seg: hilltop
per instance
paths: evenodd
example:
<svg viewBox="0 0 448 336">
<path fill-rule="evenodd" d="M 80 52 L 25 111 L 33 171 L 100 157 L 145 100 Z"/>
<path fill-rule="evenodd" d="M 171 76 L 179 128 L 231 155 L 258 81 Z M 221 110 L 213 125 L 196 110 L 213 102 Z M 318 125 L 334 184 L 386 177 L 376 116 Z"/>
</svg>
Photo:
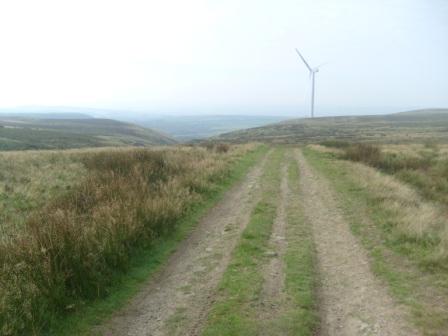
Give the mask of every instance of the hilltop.
<svg viewBox="0 0 448 336">
<path fill-rule="evenodd" d="M 74 118 L 71 114 L 69 119 L 64 114 L 64 118 L 55 118 L 55 114 L 28 114 L 26 115 L 0 115 L 0 150 L 48 149 L 56 149 L 90 147 L 134 145 L 140 146 L 153 145 L 163 145 L 176 143 L 177 142 L 168 136 L 153 130 L 132 124 L 109 119 L 93 118 L 87 115 L 75 115 L 79 118 Z"/>
<path fill-rule="evenodd" d="M 269 125 L 226 133 L 213 138 L 211 140 L 234 142 L 238 143 L 252 141 L 257 141 L 277 143 L 304 143 L 317 142 L 325 140 L 345 140 L 373 142 L 385 142 L 394 143 L 436 140 L 446 142 L 448 141 L 448 109 L 427 109 L 410 111 L 384 115 L 352 116 L 325 117 L 293 119 Z"/>
</svg>

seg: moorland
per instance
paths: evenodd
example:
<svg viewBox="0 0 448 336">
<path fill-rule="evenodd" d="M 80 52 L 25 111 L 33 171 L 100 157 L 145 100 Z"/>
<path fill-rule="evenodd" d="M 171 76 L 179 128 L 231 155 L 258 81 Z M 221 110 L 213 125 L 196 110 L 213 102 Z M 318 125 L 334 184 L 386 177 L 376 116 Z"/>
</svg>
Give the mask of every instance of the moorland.
<svg viewBox="0 0 448 336">
<path fill-rule="evenodd" d="M 196 144 L 138 147 L 134 145 L 62 150 L 0 151 L 0 334 L 5 335 L 113 335 L 153 333 L 163 335 L 316 335 L 448 335 L 448 227 L 446 217 L 448 210 L 448 113 L 444 110 L 424 110 L 380 116 L 339 117 L 294 120 L 225 134 Z M 67 126 L 63 121 L 45 121 L 56 134 Z M 77 136 L 83 137 L 98 131 L 94 122 Z M 81 126 L 90 122 L 69 119 L 67 123 Z"/>
</svg>

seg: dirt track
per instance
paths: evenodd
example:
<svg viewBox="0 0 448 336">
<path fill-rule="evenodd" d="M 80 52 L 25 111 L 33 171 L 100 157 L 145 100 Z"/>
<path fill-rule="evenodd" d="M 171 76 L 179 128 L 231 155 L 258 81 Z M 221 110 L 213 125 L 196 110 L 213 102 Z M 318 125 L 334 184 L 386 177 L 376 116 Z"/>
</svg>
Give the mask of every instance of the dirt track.
<svg viewBox="0 0 448 336">
<path fill-rule="evenodd" d="M 147 286 L 122 310 L 115 314 L 110 321 L 96 330 L 100 335 L 121 336 L 195 335 L 200 331 L 202 322 L 207 315 L 208 309 L 213 302 L 214 291 L 220 279 L 228 264 L 232 252 L 243 230 L 248 222 L 251 211 L 256 203 L 260 177 L 267 157 L 251 170 L 243 182 L 232 188 L 224 197 L 200 222 L 191 236 L 185 240 L 168 261 L 163 270 L 149 282 Z"/>
<path fill-rule="evenodd" d="M 105 324 L 95 330 L 101 335 L 122 336 L 200 335 L 214 300 L 216 288 L 229 263 L 233 251 L 249 219 L 252 210 L 259 199 L 260 180 L 268 155 L 253 169 L 242 182 L 232 188 L 219 203 L 202 219 L 193 233 L 180 246 L 168 261 L 166 265 L 127 306 L 117 313 Z M 370 335 L 409 336 L 420 335 L 408 324 L 404 309 L 393 301 L 384 285 L 373 274 L 370 268 L 368 256 L 352 233 L 339 208 L 333 191 L 326 180 L 314 171 L 300 151 L 296 151 L 296 157 L 300 172 L 300 191 L 299 196 L 303 206 L 306 223 L 312 227 L 317 253 L 319 280 L 318 301 L 322 323 L 316 334 L 324 336 L 358 336 Z M 276 218 L 273 224 L 270 242 L 272 257 L 261 270 L 264 278 L 259 317 L 263 322 L 280 318 L 288 304 L 284 291 L 284 264 L 283 257 L 287 245 L 285 234 L 288 223 L 285 208 L 291 196 L 285 165 L 282 170 L 281 190 Z M 269 335 L 269 329 L 263 329 L 262 335 Z"/>
<path fill-rule="evenodd" d="M 321 326 L 320 335 L 339 335 L 343 336 L 362 335 L 375 335 L 406 336 L 419 335 L 407 322 L 402 309 L 394 303 L 384 286 L 375 278 L 370 269 L 367 255 L 350 231 L 349 226 L 343 217 L 327 181 L 317 175 L 307 162 L 303 155 L 299 151 L 298 158 L 300 173 L 300 184 L 306 220 L 312 225 L 317 252 L 318 268 L 321 282 L 319 296 L 321 311 Z"/>
</svg>

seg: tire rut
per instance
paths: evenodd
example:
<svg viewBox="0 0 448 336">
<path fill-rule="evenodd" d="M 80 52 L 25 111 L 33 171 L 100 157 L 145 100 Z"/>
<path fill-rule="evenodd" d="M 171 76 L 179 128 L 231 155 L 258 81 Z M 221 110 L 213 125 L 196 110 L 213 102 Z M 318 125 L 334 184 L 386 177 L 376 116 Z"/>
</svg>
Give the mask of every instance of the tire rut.
<svg viewBox="0 0 448 336">
<path fill-rule="evenodd" d="M 109 336 L 122 335 L 135 336 L 188 335 L 197 335 L 213 301 L 215 290 L 230 260 L 231 254 L 242 232 L 249 221 L 250 214 L 258 199 L 259 180 L 270 152 L 248 173 L 244 180 L 226 193 L 222 200 L 205 215 L 190 236 L 182 242 L 176 252 L 171 256 L 163 269 L 149 281 L 148 285 L 123 309 L 115 314 L 110 320 L 96 330 L 99 334 Z"/>
<path fill-rule="evenodd" d="M 321 316 L 321 326 L 320 335 L 344 336 L 361 335 L 376 335 L 405 336 L 420 335 L 417 331 L 408 324 L 406 311 L 403 307 L 396 304 L 389 295 L 386 288 L 373 274 L 370 269 L 368 256 L 351 232 L 348 224 L 343 217 L 328 182 L 316 174 L 307 162 L 302 153 L 298 152 L 297 158 L 300 171 L 300 186 L 306 219 L 312 226 L 317 251 L 318 269 L 320 277 L 319 300 Z"/>
<path fill-rule="evenodd" d="M 287 303 L 287 299 L 284 290 L 285 283 L 284 256 L 287 246 L 287 242 L 285 238 L 287 221 L 286 218 L 286 206 L 288 199 L 289 191 L 287 173 L 287 166 L 283 164 L 282 171 L 282 176 L 280 190 L 280 198 L 277 207 L 277 211 L 275 220 L 273 224 L 269 245 L 271 249 L 270 254 L 270 260 L 263 270 L 264 278 L 263 288 L 261 294 L 261 320 L 266 321 L 271 321 L 277 319 L 282 313 L 286 307 Z M 267 329 L 262 331 L 261 335 L 266 335 Z"/>
</svg>

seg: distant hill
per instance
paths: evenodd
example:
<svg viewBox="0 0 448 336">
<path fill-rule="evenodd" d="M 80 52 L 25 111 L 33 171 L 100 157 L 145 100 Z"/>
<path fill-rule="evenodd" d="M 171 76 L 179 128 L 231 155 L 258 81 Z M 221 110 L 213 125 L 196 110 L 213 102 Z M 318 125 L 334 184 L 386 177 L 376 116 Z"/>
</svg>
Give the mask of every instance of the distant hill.
<svg viewBox="0 0 448 336">
<path fill-rule="evenodd" d="M 153 128 L 165 132 L 180 141 L 189 141 L 195 139 L 203 139 L 223 133 L 245 128 L 261 126 L 287 119 L 283 116 L 265 116 L 243 115 L 188 115 L 186 116 L 179 116 L 149 117 L 137 116 L 133 118 L 126 116 L 127 120 L 142 126 Z"/>
<path fill-rule="evenodd" d="M 103 118 L 109 118 L 102 115 L 105 113 L 115 112 L 115 110 L 102 109 L 96 108 L 90 108 L 71 106 L 24 106 L 22 107 L 0 108 L 0 116 L 4 115 L 8 115 L 28 117 L 36 117 L 40 119 L 44 118 L 48 119 L 49 117 L 53 116 L 54 119 L 64 119 L 71 118 L 75 119 L 80 118 L 90 118 L 94 117 Z"/>
<path fill-rule="evenodd" d="M 217 141 L 240 142 L 257 141 L 277 143 L 302 143 L 317 142 L 325 140 L 351 140 L 371 142 L 405 142 L 434 140 L 448 142 L 448 109 L 426 109 L 383 115 L 357 116 L 325 117 L 310 119 L 293 119 L 269 125 L 222 134 L 212 139 Z"/>
<path fill-rule="evenodd" d="M 4 120 L 9 118 L 16 119 L 20 119 L 24 118 L 29 119 L 92 119 L 93 117 L 87 114 L 74 112 L 72 113 L 54 113 L 50 112 L 46 113 L 15 113 L 1 112 L 0 110 L 0 119 Z"/>
<path fill-rule="evenodd" d="M 410 117 L 414 117 L 418 119 L 425 119 L 429 117 L 432 119 L 440 117 L 443 120 L 446 116 L 448 112 L 448 109 L 445 109 L 439 108 L 437 109 L 422 109 L 407 111 L 391 114 L 388 116 L 395 117 L 399 117 L 397 118 L 405 117 L 409 118 Z"/>
<path fill-rule="evenodd" d="M 289 117 L 274 115 L 247 115 L 243 114 L 237 115 L 203 114 L 175 115 L 171 113 L 167 114 L 162 114 L 156 111 L 138 111 L 113 109 L 91 108 L 67 106 L 26 106 L 24 107 L 8 108 L 0 109 L 0 119 L 4 118 L 8 116 L 17 118 L 22 117 L 38 119 L 84 119 L 88 118 L 109 119 L 117 120 L 138 125 L 147 128 L 157 130 L 163 133 L 168 134 L 178 141 L 185 142 L 198 139 L 202 139 L 237 130 L 261 126 L 281 121 Z"/>
<path fill-rule="evenodd" d="M 0 150 L 48 149 L 55 149 L 89 147 L 135 145 L 139 146 L 172 144 L 177 142 L 168 136 L 153 130 L 141 127 L 133 124 L 107 119 L 100 119 L 85 117 L 73 119 L 60 119 L 49 118 L 49 115 L 42 116 L 39 114 L 35 114 L 31 117 L 22 115 L 9 116 L 0 114 Z"/>
</svg>

